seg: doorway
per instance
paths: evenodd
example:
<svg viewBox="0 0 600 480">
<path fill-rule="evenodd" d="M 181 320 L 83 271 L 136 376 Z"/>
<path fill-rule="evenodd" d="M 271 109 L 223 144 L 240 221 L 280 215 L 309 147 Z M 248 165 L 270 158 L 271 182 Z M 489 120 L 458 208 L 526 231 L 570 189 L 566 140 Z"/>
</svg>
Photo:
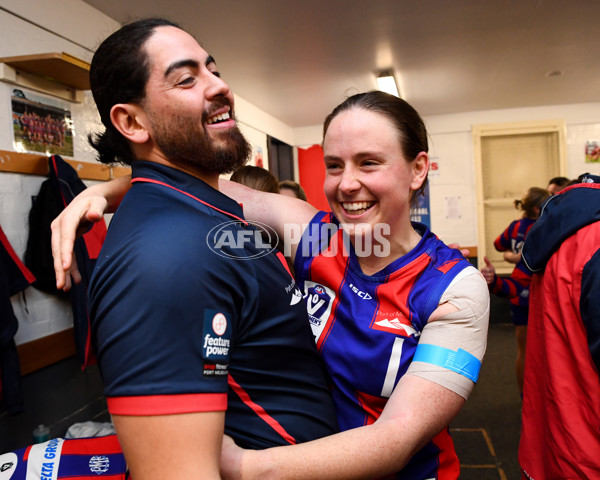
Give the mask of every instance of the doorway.
<svg viewBox="0 0 600 480">
<path fill-rule="evenodd" d="M 553 177 L 566 174 L 566 125 L 564 120 L 549 120 L 536 122 L 524 122 L 473 126 L 475 149 L 478 220 L 478 265 L 484 265 L 483 257 L 487 256 L 494 266 L 498 274 L 510 274 L 514 266 L 503 259 L 502 253 L 495 250 L 493 242 L 513 220 L 519 218 L 522 212 L 515 208 L 514 201 L 521 198 L 530 187 L 546 188 L 549 180 Z"/>
</svg>

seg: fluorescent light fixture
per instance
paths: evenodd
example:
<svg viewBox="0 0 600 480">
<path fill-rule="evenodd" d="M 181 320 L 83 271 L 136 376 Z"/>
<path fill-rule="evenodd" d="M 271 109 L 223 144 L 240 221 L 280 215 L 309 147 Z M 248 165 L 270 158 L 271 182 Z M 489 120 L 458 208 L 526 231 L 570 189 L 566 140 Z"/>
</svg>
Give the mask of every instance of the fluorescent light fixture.
<svg viewBox="0 0 600 480">
<path fill-rule="evenodd" d="M 380 72 L 377 76 L 377 81 L 379 90 L 393 95 L 397 97 L 400 97 L 398 88 L 392 71 L 386 71 Z"/>
</svg>

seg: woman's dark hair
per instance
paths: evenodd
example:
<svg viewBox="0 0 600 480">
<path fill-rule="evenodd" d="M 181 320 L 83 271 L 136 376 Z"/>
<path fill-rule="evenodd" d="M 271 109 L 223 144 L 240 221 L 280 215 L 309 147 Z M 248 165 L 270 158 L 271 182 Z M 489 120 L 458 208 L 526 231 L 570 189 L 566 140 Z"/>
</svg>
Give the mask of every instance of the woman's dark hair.
<svg viewBox="0 0 600 480">
<path fill-rule="evenodd" d="M 397 130 L 401 149 L 406 159 L 410 162 L 414 160 L 420 152 L 428 152 L 428 141 L 426 127 L 419 113 L 407 102 L 395 96 L 379 91 L 371 91 L 363 93 L 356 94 L 348 98 L 334 109 L 325 119 L 323 130 L 324 139 L 331 122 L 341 112 L 354 108 L 360 108 L 380 114 L 389 119 Z M 426 189 L 427 177 L 419 189 L 412 194 L 411 202 Z"/>
<path fill-rule="evenodd" d="M 568 185 L 571 180 L 566 177 L 560 176 L 558 177 L 554 177 L 550 179 L 548 183 L 549 185 L 554 184 L 560 187 L 564 187 Z"/>
<path fill-rule="evenodd" d="M 149 60 L 143 47 L 157 27 L 168 26 L 180 28 L 177 24 L 165 19 L 157 18 L 149 18 L 125 25 L 104 40 L 94 54 L 90 68 L 90 87 L 102 122 L 106 129 L 103 133 L 89 134 L 88 141 L 98 152 L 98 161 L 108 164 L 121 163 L 130 164 L 134 159 L 128 143 L 112 124 L 110 117 L 110 111 L 115 104 L 123 103 L 140 102 L 145 96 L 145 87 L 149 77 Z"/>
<path fill-rule="evenodd" d="M 260 191 L 274 193 L 279 193 L 279 183 L 276 177 L 272 173 L 265 169 L 257 166 L 246 165 L 239 168 L 234 172 L 230 178 L 230 180 Z"/>
<path fill-rule="evenodd" d="M 543 204 L 552 194 L 544 188 L 534 187 L 530 187 L 522 199 L 514 201 L 515 208 L 520 209 L 524 212 L 525 216 L 529 218 L 538 218 L 539 210 Z"/>
</svg>

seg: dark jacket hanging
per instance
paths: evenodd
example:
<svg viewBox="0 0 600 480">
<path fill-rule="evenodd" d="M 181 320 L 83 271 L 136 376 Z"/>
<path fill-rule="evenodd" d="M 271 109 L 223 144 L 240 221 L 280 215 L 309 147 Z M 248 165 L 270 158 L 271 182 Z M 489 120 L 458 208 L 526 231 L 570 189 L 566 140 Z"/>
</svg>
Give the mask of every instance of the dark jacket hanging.
<svg viewBox="0 0 600 480">
<path fill-rule="evenodd" d="M 86 188 L 74 168 L 57 155 L 49 157 L 49 178 L 42 183 L 38 196 L 34 200 L 29 217 L 29 235 L 25 257 L 25 263 L 33 273 L 37 279 L 33 286 L 47 293 L 60 296 L 64 293 L 57 290 L 51 251 L 51 222 L 71 201 L 78 194 Z M 87 311 L 87 286 L 106 233 L 106 226 L 103 220 L 93 225 L 91 230 L 75 242 L 74 253 L 82 279 L 81 284 L 74 284 L 69 294 L 73 309 L 74 332 L 77 354 L 83 366 L 87 366 L 94 357 L 90 349 L 89 330 L 89 321 Z"/>
</svg>

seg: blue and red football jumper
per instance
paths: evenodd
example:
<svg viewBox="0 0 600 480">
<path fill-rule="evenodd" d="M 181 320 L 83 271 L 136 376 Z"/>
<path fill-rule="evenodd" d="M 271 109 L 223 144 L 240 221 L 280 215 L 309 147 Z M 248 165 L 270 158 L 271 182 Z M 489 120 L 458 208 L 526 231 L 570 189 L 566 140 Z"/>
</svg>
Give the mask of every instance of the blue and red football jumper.
<svg viewBox="0 0 600 480">
<path fill-rule="evenodd" d="M 410 252 L 372 276 L 362 273 L 354 249 L 331 213 L 319 212 L 305 230 L 296 254 L 295 269 L 298 283 L 303 292 L 318 349 L 324 360 L 332 381 L 332 389 L 340 430 L 346 430 L 373 423 L 379 416 L 398 381 L 405 373 L 413 358 L 421 333 L 431 314 L 439 305 L 440 298 L 457 274 L 471 265 L 460 252 L 449 248 L 423 225 L 413 222 L 413 226 L 422 236 L 421 242 Z M 414 456 L 404 469 L 392 477 L 399 479 L 457 478 L 459 470 L 458 460 L 447 428 Z"/>
<path fill-rule="evenodd" d="M 127 467 L 116 434 L 103 437 L 68 439 L 58 438 L 0 455 L 0 479 L 7 480 L 90 480 L 96 479 L 107 480 L 124 480 L 128 478 Z"/>
<path fill-rule="evenodd" d="M 535 223 L 535 219 L 524 217 L 523 218 L 512 221 L 510 225 L 495 239 L 494 246 L 497 251 L 511 251 L 514 253 L 520 253 L 527 234 L 532 225 Z"/>
<path fill-rule="evenodd" d="M 514 267 L 510 277 L 501 277 L 496 275 L 493 282 L 489 286 L 490 292 L 495 294 L 500 297 L 509 299 L 511 312 L 515 325 L 527 325 L 528 310 L 529 304 L 529 288 L 531 281 L 531 273 L 521 260 Z M 494 246 L 498 252 L 511 251 L 514 253 L 520 253 L 527 234 L 536 220 L 528 217 L 524 217 L 514 221 L 498 236 L 494 242 Z"/>
</svg>

